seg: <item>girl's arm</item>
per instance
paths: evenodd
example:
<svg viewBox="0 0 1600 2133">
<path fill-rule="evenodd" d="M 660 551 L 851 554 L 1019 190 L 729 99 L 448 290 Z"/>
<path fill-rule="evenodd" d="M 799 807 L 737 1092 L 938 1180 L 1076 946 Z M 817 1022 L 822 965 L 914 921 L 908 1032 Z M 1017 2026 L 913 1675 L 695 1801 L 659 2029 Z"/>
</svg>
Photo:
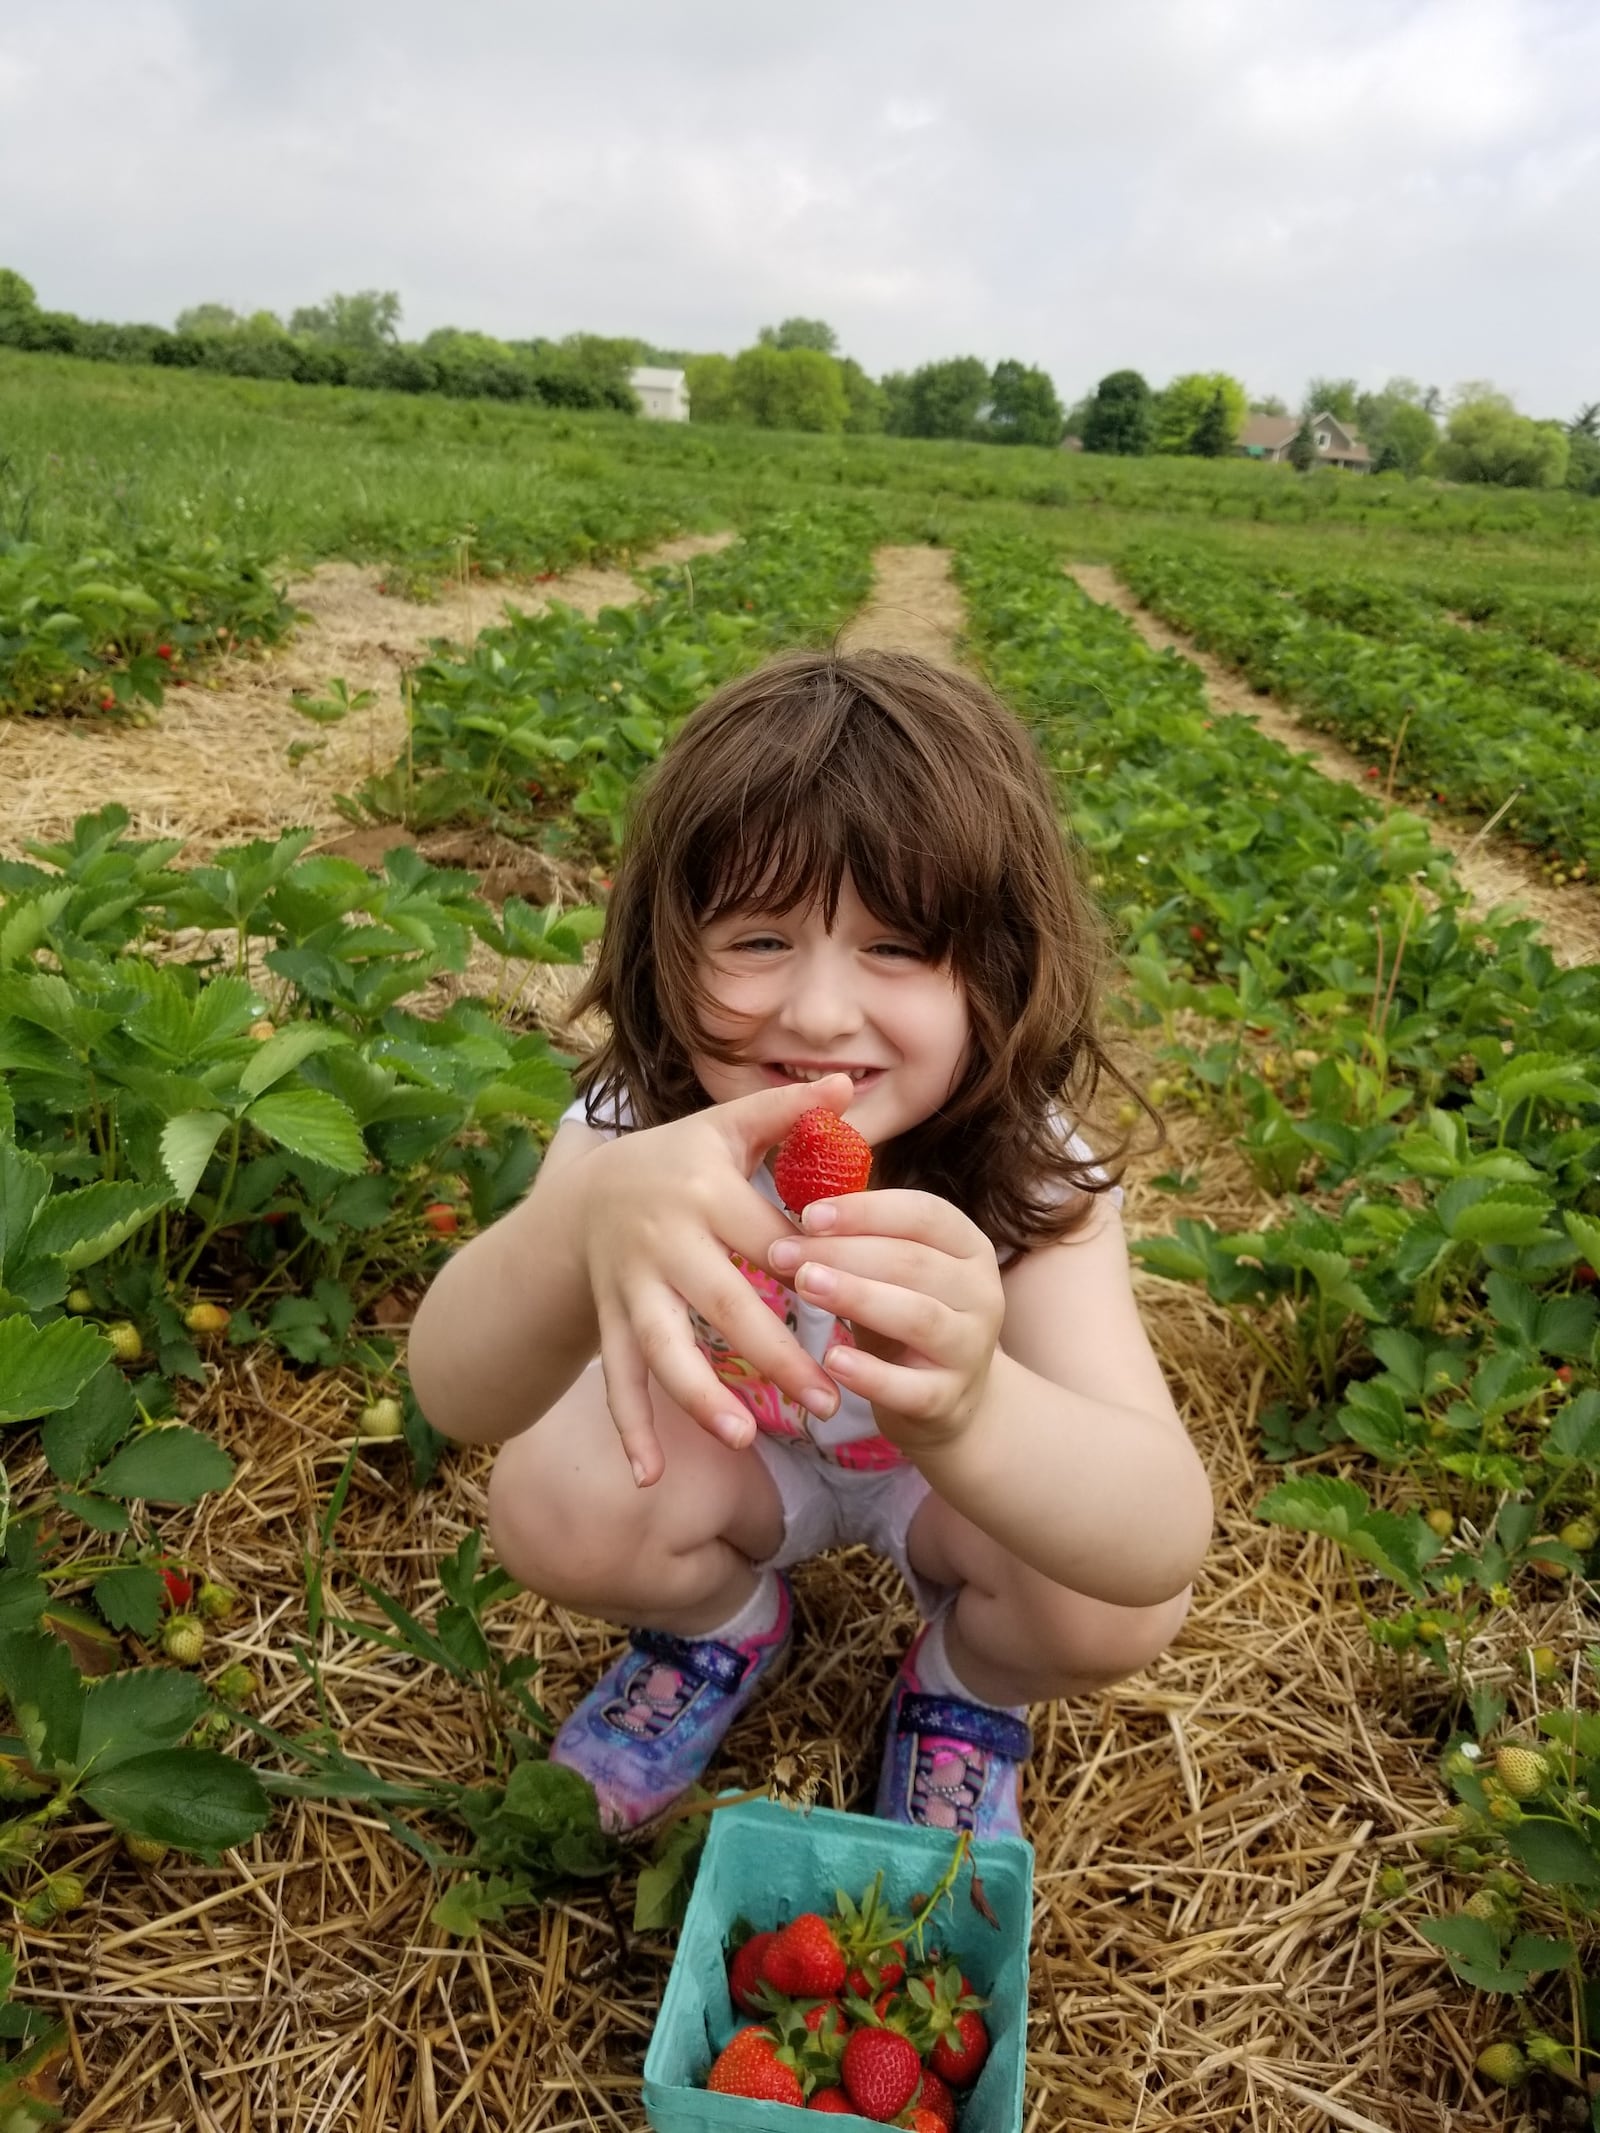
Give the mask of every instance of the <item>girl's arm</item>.
<svg viewBox="0 0 1600 2133">
<path fill-rule="evenodd" d="M 843 1112 L 855 1092 L 847 1074 L 765 1090 L 614 1140 L 575 1120 L 559 1127 L 528 1199 L 452 1257 L 425 1297 L 412 1330 L 408 1359 L 419 1404 L 440 1431 L 463 1442 L 497 1442 L 537 1422 L 599 1351 L 610 1411 L 640 1487 L 658 1480 L 665 1464 L 654 1422 L 656 1386 L 702 1426 L 738 1449 L 754 1440 L 754 1418 L 721 1383 L 697 1344 L 691 1312 L 724 1334 L 733 1350 L 799 1402 L 824 1417 L 837 1408 L 837 1389 L 734 1265 L 732 1252 L 759 1266 L 790 1223 L 748 1182 L 758 1162 L 804 1111 L 822 1105 Z"/>
<path fill-rule="evenodd" d="M 574 1194 L 583 1191 L 575 1172 L 605 1144 L 605 1137 L 585 1124 L 570 1121 L 558 1127 L 527 1199 L 451 1257 L 422 1300 L 409 1337 L 407 1363 L 416 1399 L 435 1428 L 462 1443 L 495 1443 L 518 1433 L 553 1406 L 597 1352 L 599 1337 L 592 1290 L 574 1242 L 579 1230 Z"/>
<path fill-rule="evenodd" d="M 1138 1314 L 1120 1215 L 1103 1199 L 1082 1236 L 1026 1255 L 1002 1273 L 1006 1313 L 984 1389 L 966 1429 L 913 1455 L 939 1494 L 998 1542 L 1052 1580 L 1113 1605 L 1150 1606 L 1174 1597 L 1192 1581 L 1210 1544 L 1214 1511 L 1209 1479 L 1181 1421 Z"/>
<path fill-rule="evenodd" d="M 1138 1315 L 1119 1214 L 1103 1199 L 1078 1237 L 1023 1255 L 1001 1273 L 990 1240 L 949 1202 L 924 1192 L 884 1190 L 813 1204 L 802 1220 L 803 1238 L 780 1242 L 770 1263 L 780 1272 L 802 1261 L 794 1278 L 800 1294 L 851 1321 L 863 1345 L 829 1351 L 826 1368 L 872 1404 L 880 1430 L 918 1465 L 942 1498 L 1041 1575 L 1109 1604 L 1148 1607 L 1176 1596 L 1191 1582 L 1209 1543 L 1214 1509 L 1207 1477 L 1176 1410 Z"/>
</svg>

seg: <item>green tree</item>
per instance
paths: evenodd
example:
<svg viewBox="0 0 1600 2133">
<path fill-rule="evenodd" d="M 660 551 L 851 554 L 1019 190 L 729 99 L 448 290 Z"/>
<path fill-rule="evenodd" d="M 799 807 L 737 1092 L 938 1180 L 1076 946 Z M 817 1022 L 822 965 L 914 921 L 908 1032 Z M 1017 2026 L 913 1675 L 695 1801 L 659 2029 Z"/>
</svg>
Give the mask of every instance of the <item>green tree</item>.
<svg viewBox="0 0 1600 2133">
<path fill-rule="evenodd" d="M 231 306 L 218 302 L 204 302 L 180 311 L 176 318 L 174 330 L 178 333 L 212 337 L 231 335 L 239 331 L 243 323 L 241 317 Z"/>
<path fill-rule="evenodd" d="M 19 318 L 35 314 L 38 309 L 35 289 L 20 273 L 8 268 L 0 268 L 0 318 L 8 317 Z"/>
<path fill-rule="evenodd" d="M 1424 410 L 1424 389 L 1413 379 L 1393 376 L 1380 391 L 1360 394 L 1356 405 L 1355 425 L 1377 460 L 1391 443 L 1397 452 L 1402 470 L 1409 476 L 1420 471 L 1438 438 L 1433 418 Z"/>
<path fill-rule="evenodd" d="M 989 410 L 983 428 L 985 434 L 996 442 L 1030 444 L 1054 448 L 1061 442 L 1064 412 L 1052 380 L 1040 368 L 1027 366 L 1012 358 L 997 363 L 990 380 Z"/>
<path fill-rule="evenodd" d="M 1385 439 L 1371 463 L 1371 471 L 1375 474 L 1402 473 L 1404 469 L 1402 457 L 1398 447 L 1392 437 Z"/>
<path fill-rule="evenodd" d="M 1290 464 L 1302 473 L 1309 471 L 1316 461 L 1316 446 L 1308 419 L 1302 418 L 1300 426 L 1288 445 L 1286 456 Z"/>
<path fill-rule="evenodd" d="M 1307 384 L 1302 411 L 1308 416 L 1327 413 L 1346 426 L 1356 423 L 1359 388 L 1356 379 L 1313 377 Z"/>
<path fill-rule="evenodd" d="M 892 433 L 931 438 L 972 438 L 980 411 L 990 396 L 991 382 L 989 369 L 977 357 L 963 357 L 923 365 L 902 380 L 884 379 Z"/>
<path fill-rule="evenodd" d="M 1570 450 L 1565 483 L 1567 488 L 1583 495 L 1600 495 L 1600 402 L 1586 404 L 1565 427 Z"/>
<path fill-rule="evenodd" d="M 847 404 L 846 432 L 853 434 L 875 434 L 884 430 L 887 404 L 883 390 L 853 358 L 839 358 L 838 369 Z"/>
<path fill-rule="evenodd" d="M 1398 454 L 1402 470 L 1408 477 L 1423 472 L 1438 444 L 1438 430 L 1433 418 L 1420 404 L 1402 403 L 1391 410 L 1381 432 L 1381 447 L 1392 447 Z"/>
<path fill-rule="evenodd" d="M 1568 436 L 1559 424 L 1539 421 L 1518 414 L 1510 398 L 1490 385 L 1478 383 L 1458 388 L 1444 436 L 1437 450 L 1438 469 L 1446 478 L 1468 483 L 1537 488 L 1560 486 L 1566 477 L 1570 448 Z"/>
<path fill-rule="evenodd" d="M 1288 412 L 1287 404 L 1275 394 L 1250 399 L 1249 412 L 1254 414 L 1281 417 L 1286 416 Z"/>
<path fill-rule="evenodd" d="M 801 349 L 781 350 L 760 345 L 740 352 L 732 364 L 733 391 L 739 418 L 757 427 L 823 433 L 842 433 L 850 411 L 837 362 L 817 350 Z"/>
<path fill-rule="evenodd" d="M 313 341 L 350 350 L 376 351 L 396 344 L 401 311 L 399 295 L 393 291 L 366 290 L 349 294 L 335 293 L 322 304 L 295 309 L 290 319 L 290 333 Z"/>
<path fill-rule="evenodd" d="M 1157 397 L 1155 409 L 1154 446 L 1157 452 L 1172 454 L 1193 453 L 1196 449 L 1196 438 L 1218 392 L 1222 395 L 1230 447 L 1236 437 L 1247 408 L 1247 395 L 1241 382 L 1224 372 L 1186 374 L 1176 378 Z"/>
<path fill-rule="evenodd" d="M 1197 456 L 1220 458 L 1230 454 L 1236 432 L 1235 425 L 1230 418 L 1224 394 L 1219 388 L 1214 394 L 1195 431 L 1192 449 Z"/>
<path fill-rule="evenodd" d="M 1106 375 L 1095 390 L 1081 434 L 1086 451 L 1133 456 L 1147 454 L 1152 447 L 1154 420 L 1153 396 L 1146 380 L 1137 370 L 1125 369 Z"/>
<path fill-rule="evenodd" d="M 734 384 L 734 361 L 724 354 L 714 353 L 690 358 L 683 367 L 690 401 L 691 420 L 697 423 L 724 423 L 737 421 L 739 416 Z"/>
<path fill-rule="evenodd" d="M 776 327 L 767 326 L 760 329 L 757 345 L 782 351 L 807 350 L 836 356 L 838 347 L 837 334 L 824 320 L 793 317 L 783 321 Z"/>
</svg>

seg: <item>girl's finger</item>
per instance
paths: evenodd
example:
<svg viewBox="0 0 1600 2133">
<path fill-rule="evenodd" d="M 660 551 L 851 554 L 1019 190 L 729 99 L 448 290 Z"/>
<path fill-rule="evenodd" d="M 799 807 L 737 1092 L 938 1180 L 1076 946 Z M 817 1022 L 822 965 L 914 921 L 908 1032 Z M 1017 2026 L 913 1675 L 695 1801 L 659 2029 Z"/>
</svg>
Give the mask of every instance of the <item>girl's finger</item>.
<svg viewBox="0 0 1600 2133">
<path fill-rule="evenodd" d="M 608 1405 L 637 1486 L 643 1488 L 659 1480 L 664 1470 L 664 1457 L 655 1428 L 648 1373 L 641 1350 L 625 1315 L 614 1312 L 600 1317 L 600 1358 Z"/>
<path fill-rule="evenodd" d="M 893 1237 L 796 1237 L 778 1240 L 768 1258 L 778 1276 L 792 1287 L 800 1266 L 827 1268 L 927 1294 L 957 1310 L 968 1304 L 975 1292 L 973 1263 L 919 1244 Z"/>
<path fill-rule="evenodd" d="M 861 1348 L 838 1347 L 828 1351 L 828 1368 L 847 1389 L 869 1403 L 912 1421 L 944 1413 L 956 1384 L 954 1373 L 946 1370 L 911 1367 L 886 1361 Z"/>
<path fill-rule="evenodd" d="M 707 1259 L 698 1259 L 678 1287 L 685 1304 L 726 1344 L 727 1352 L 750 1366 L 756 1376 L 769 1380 L 792 1400 L 824 1420 L 837 1409 L 837 1392 L 824 1371 L 731 1259 L 714 1251 Z M 711 1384 L 719 1383 L 701 1357 Z M 720 1391 L 724 1409 L 730 1395 Z M 700 1410 L 683 1400 L 693 1413 Z"/>
<path fill-rule="evenodd" d="M 970 1315 L 956 1312 L 934 1296 L 834 1269 L 814 1265 L 801 1269 L 797 1292 L 807 1300 L 906 1348 L 938 1365 L 956 1368 L 964 1361 L 963 1351 L 972 1345 Z"/>
<path fill-rule="evenodd" d="M 801 1216 L 801 1231 L 807 1235 L 872 1235 L 901 1237 L 962 1258 L 992 1256 L 994 1247 L 978 1226 L 948 1201 L 935 1194 L 907 1189 L 880 1189 L 814 1201 Z"/>
</svg>

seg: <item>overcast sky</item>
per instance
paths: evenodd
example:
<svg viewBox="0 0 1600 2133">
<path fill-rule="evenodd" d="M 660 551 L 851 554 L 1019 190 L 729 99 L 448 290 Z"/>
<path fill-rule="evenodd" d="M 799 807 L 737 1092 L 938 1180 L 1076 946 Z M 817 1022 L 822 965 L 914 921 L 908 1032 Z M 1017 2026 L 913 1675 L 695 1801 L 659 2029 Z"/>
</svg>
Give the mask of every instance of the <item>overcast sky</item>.
<svg viewBox="0 0 1600 2133">
<path fill-rule="evenodd" d="M 395 288 L 409 339 L 447 323 L 513 336 L 587 329 L 733 353 L 782 315 L 824 316 L 871 373 L 961 352 L 1041 363 L 1069 401 L 1112 367 L 1137 366 L 1158 385 L 1182 370 L 1222 367 L 1295 403 L 1310 373 L 1498 381 L 1528 412 L 1565 417 L 1600 392 L 1600 7 L 1592 0 L 917 0 L 192 0 L 0 0 L 0 260 L 27 275 L 45 305 L 96 317 L 164 322 L 201 299 L 287 311 L 336 289 Z"/>
</svg>

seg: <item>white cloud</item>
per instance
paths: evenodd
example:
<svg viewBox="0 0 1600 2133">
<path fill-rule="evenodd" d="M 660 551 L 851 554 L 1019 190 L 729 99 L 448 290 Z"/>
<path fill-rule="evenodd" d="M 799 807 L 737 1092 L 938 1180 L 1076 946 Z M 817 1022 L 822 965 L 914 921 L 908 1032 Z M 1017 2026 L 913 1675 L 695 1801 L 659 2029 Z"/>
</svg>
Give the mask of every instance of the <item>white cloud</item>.
<svg viewBox="0 0 1600 2133">
<path fill-rule="evenodd" d="M 1600 215 L 1600 157 L 1589 109 L 1600 48 L 1600 15 L 1579 0 L 1329 0 L 1314 16 L 1275 0 L 1128 0 L 1118 9 L 995 0 L 980 20 L 964 0 L 870 9 L 832 0 L 784 12 L 713 0 L 648 11 L 629 0 L 508 7 L 486 0 L 238 0 L 54 0 L 0 28 L 0 258 L 32 279 L 45 302 L 100 316 L 164 318 L 203 298 L 289 309 L 338 287 L 397 287 L 411 333 L 449 322 L 508 333 L 633 329 L 667 345 L 738 348 L 766 321 L 796 312 L 827 317 L 873 371 L 963 351 L 1044 362 L 1067 396 L 1129 362 L 1159 381 L 1181 369 L 1222 366 L 1292 398 L 1312 371 L 1496 377 L 1529 407 L 1558 414 L 1599 392 L 1600 298 L 1584 249 Z"/>
</svg>

